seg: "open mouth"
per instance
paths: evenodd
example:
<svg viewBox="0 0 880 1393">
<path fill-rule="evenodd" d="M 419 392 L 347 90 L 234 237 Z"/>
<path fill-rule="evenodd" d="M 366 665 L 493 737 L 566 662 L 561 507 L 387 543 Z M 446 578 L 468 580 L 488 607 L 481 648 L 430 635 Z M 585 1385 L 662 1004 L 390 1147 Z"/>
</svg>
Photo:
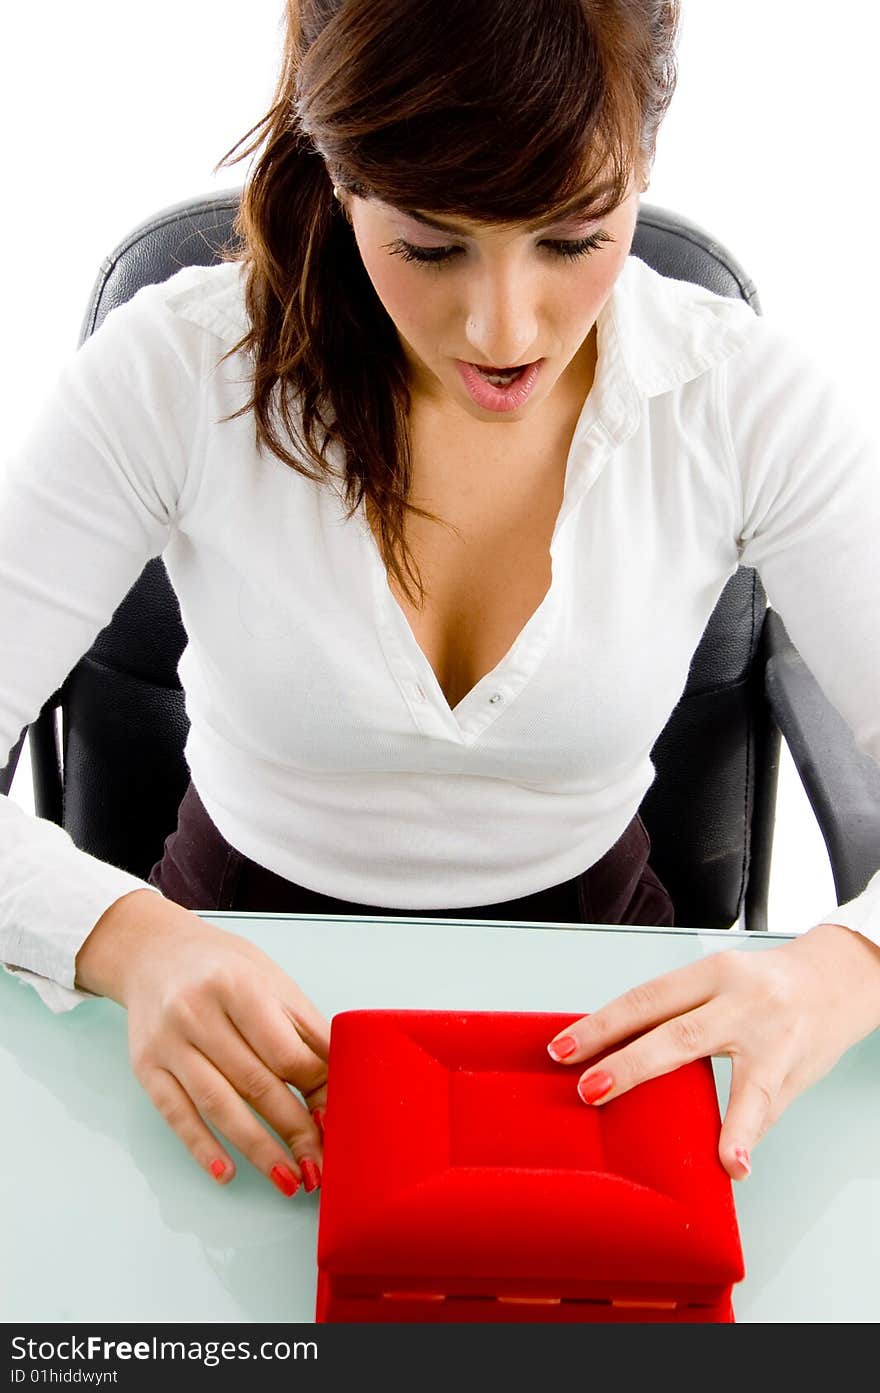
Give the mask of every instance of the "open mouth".
<svg viewBox="0 0 880 1393">
<path fill-rule="evenodd" d="M 463 360 L 456 360 L 458 369 L 468 393 L 476 404 L 486 410 L 497 412 L 507 412 L 515 410 L 524 405 L 531 395 L 542 369 L 544 358 L 531 363 L 507 368 L 487 367 Z"/>
</svg>

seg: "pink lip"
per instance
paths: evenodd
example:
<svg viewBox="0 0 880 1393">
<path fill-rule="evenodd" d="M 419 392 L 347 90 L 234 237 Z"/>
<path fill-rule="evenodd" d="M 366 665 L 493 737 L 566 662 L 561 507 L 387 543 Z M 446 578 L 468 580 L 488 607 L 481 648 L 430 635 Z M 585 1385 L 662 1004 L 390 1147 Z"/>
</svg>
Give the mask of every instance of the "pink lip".
<svg viewBox="0 0 880 1393">
<path fill-rule="evenodd" d="M 484 409 L 496 412 L 508 412 L 516 410 L 527 401 L 533 390 L 539 376 L 544 359 L 539 359 L 529 365 L 518 379 L 508 387 L 497 387 L 485 380 L 475 364 L 462 360 L 455 360 L 465 386 L 474 402 Z"/>
</svg>

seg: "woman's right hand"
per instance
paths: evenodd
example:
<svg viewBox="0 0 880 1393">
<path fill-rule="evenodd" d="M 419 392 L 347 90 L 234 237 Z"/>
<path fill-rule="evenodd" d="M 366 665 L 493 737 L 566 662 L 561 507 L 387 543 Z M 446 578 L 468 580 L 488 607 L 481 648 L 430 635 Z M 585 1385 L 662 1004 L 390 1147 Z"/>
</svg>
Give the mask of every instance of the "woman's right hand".
<svg viewBox="0 0 880 1393">
<path fill-rule="evenodd" d="M 321 1181 L 323 1111 L 325 1107 L 330 1025 L 298 987 L 263 951 L 239 936 L 216 927 L 154 891 L 144 889 L 125 894 L 104 913 L 78 953 L 75 986 L 115 1000 L 128 1010 L 130 1059 L 133 1071 L 151 1100 L 200 1166 L 223 1184 L 234 1177 L 235 1163 L 207 1124 L 211 1124 L 284 1194 L 293 1194 L 302 1179 L 310 1191 Z M 287 1087 L 290 1083 L 304 1096 L 305 1104 Z M 252 1114 L 248 1103 L 269 1126 L 271 1132 Z"/>
</svg>

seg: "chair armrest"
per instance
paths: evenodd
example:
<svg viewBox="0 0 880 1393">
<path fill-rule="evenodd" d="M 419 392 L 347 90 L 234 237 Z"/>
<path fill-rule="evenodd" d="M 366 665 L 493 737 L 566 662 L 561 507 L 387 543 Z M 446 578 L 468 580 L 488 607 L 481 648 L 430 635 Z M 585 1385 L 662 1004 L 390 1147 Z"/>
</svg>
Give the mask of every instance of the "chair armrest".
<svg viewBox="0 0 880 1393">
<path fill-rule="evenodd" d="M 858 896 L 880 865 L 880 768 L 874 760 L 859 749 L 845 720 L 826 697 L 796 650 L 778 614 L 769 610 L 765 620 L 766 655 L 765 678 L 767 699 L 771 714 L 785 739 L 828 849 L 838 905 Z"/>
</svg>

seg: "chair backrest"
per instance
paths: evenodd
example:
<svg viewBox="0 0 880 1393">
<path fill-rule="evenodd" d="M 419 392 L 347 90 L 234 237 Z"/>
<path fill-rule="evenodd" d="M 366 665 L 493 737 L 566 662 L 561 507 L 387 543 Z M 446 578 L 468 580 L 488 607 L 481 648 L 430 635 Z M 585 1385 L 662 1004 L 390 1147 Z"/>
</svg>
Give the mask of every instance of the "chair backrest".
<svg viewBox="0 0 880 1393">
<path fill-rule="evenodd" d="M 737 921 L 749 893 L 749 927 L 764 927 L 779 739 L 766 721 L 759 649 L 767 601 L 755 572 L 741 568 L 725 587 L 692 661 L 685 691 L 653 752 L 657 775 L 641 810 L 653 844 L 652 863 L 672 895 L 678 924 L 725 928 Z M 161 559 L 151 561 L 86 655 L 77 664 L 31 730 L 37 813 L 61 821 L 80 848 L 145 878 L 176 824 L 177 808 L 189 779 L 183 753 L 188 726 L 176 667 L 186 641 L 178 605 Z M 238 189 L 175 205 L 144 222 L 102 264 L 82 326 L 81 342 L 98 327 L 111 309 L 130 298 L 141 285 L 162 281 L 187 264 L 212 264 L 232 237 Z M 742 297 L 760 314 L 756 290 L 730 253 L 688 220 L 643 203 L 631 251 L 663 275 L 699 283 L 720 294 Z M 59 772 L 54 706 L 60 705 L 63 777 Z"/>
</svg>

